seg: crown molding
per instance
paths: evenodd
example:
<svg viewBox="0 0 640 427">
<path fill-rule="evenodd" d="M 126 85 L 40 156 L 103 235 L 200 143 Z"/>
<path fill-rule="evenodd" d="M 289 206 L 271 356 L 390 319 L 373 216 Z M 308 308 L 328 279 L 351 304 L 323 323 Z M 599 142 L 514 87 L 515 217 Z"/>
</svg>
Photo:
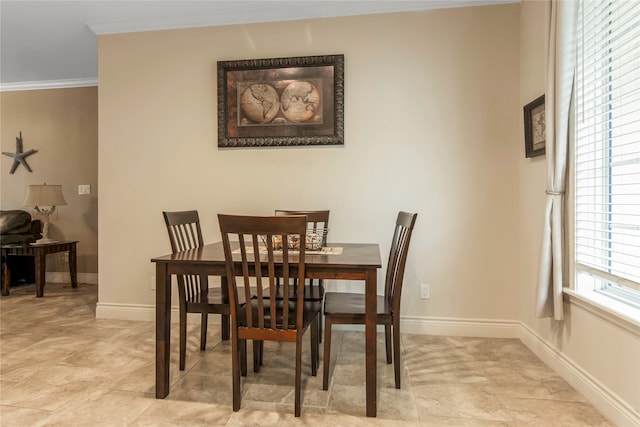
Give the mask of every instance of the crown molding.
<svg viewBox="0 0 640 427">
<path fill-rule="evenodd" d="M 49 89 L 71 88 L 80 87 L 85 87 L 98 86 L 98 82 L 97 78 L 82 78 L 78 79 L 67 79 L 43 81 L 34 81 L 7 83 L 0 83 L 0 92 L 11 91 L 38 90 Z"/>
</svg>

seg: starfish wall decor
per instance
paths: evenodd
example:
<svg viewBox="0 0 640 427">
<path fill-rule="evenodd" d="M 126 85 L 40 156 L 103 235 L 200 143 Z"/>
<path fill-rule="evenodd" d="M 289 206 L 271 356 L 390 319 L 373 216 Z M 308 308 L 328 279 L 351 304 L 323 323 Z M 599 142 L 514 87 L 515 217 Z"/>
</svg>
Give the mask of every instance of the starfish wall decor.
<svg viewBox="0 0 640 427">
<path fill-rule="evenodd" d="M 38 151 L 33 149 L 26 151 L 28 152 L 23 152 L 23 143 L 21 131 L 16 139 L 16 153 L 2 152 L 2 154 L 13 158 L 15 158 L 10 171 L 10 174 L 14 174 L 15 171 L 21 163 L 30 173 L 32 170 L 26 161 L 27 157 L 37 152 Z"/>
</svg>

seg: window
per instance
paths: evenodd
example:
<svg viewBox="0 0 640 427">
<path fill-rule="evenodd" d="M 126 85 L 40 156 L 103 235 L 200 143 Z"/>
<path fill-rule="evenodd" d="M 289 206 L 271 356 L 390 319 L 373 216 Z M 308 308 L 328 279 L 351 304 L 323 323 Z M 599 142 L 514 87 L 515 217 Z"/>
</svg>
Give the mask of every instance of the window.
<svg viewBox="0 0 640 427">
<path fill-rule="evenodd" d="M 575 202 L 574 208 L 576 284 L 579 290 L 592 290 L 640 308 L 640 54 L 640 2 L 621 0 L 581 0 L 579 13 L 575 101 Z"/>
</svg>

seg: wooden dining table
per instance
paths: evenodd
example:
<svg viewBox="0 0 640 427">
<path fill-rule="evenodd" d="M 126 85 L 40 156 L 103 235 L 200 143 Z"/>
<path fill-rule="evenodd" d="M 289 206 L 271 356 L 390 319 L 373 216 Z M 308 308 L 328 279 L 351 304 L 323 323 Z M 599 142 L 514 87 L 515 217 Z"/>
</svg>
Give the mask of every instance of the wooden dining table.
<svg viewBox="0 0 640 427">
<path fill-rule="evenodd" d="M 366 416 L 375 417 L 377 410 L 376 394 L 377 386 L 376 340 L 377 331 L 376 318 L 377 306 L 377 272 L 381 267 L 380 249 L 378 244 L 358 243 L 335 243 L 328 246 L 343 249 L 340 254 L 331 254 L 307 252 L 305 258 L 305 273 L 308 278 L 364 281 L 366 308 L 365 340 L 366 366 Z M 202 274 L 221 277 L 221 285 L 226 288 L 226 279 L 225 260 L 222 242 L 216 242 L 199 248 L 167 255 L 151 259 L 156 265 L 156 398 L 163 399 L 169 394 L 170 382 L 171 280 L 172 275 L 185 274 Z M 242 275 L 240 261 L 238 260 L 238 275 Z"/>
</svg>

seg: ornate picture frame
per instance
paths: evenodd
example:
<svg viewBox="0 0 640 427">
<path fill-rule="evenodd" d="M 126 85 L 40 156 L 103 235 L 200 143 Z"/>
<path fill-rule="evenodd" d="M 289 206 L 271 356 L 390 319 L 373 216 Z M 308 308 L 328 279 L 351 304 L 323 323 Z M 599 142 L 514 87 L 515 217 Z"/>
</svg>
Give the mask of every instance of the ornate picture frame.
<svg viewBox="0 0 640 427">
<path fill-rule="evenodd" d="M 323 145 L 344 145 L 344 55 L 298 57 L 221 61 L 217 63 L 218 136 L 218 147 L 223 148 Z"/>
<path fill-rule="evenodd" d="M 545 154 L 546 138 L 545 103 L 545 96 L 544 94 L 524 106 L 524 119 L 525 153 L 526 158 L 534 157 Z"/>
</svg>

